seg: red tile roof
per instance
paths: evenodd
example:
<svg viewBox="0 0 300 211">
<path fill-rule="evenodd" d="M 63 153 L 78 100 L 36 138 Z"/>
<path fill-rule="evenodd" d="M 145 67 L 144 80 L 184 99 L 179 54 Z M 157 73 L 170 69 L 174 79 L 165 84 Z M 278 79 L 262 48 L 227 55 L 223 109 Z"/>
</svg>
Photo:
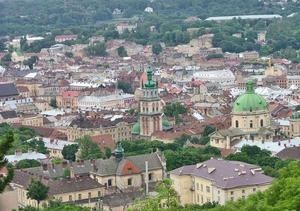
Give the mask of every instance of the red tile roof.
<svg viewBox="0 0 300 211">
<path fill-rule="evenodd" d="M 91 136 L 92 141 L 98 144 L 101 150 L 104 150 L 105 148 L 106 147 L 111 148 L 109 149 L 114 150 L 116 146 L 116 145 L 111 135 L 107 134 L 103 134 L 105 135 L 99 135 Z"/>
</svg>

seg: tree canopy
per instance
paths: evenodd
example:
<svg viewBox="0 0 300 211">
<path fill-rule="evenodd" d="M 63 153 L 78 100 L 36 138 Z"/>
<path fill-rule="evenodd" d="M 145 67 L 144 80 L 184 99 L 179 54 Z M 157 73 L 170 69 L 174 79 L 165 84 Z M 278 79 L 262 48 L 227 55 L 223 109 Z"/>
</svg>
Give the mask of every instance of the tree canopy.
<svg viewBox="0 0 300 211">
<path fill-rule="evenodd" d="M 70 145 L 65 145 L 62 151 L 62 156 L 63 154 L 64 159 L 71 161 L 75 161 L 76 159 L 76 154 L 78 150 L 79 147 L 78 144 L 72 144 Z"/>
<path fill-rule="evenodd" d="M 37 167 L 41 165 L 40 162 L 36 161 L 38 160 L 28 159 L 23 159 L 25 160 L 21 160 L 14 166 L 18 169 L 23 169 L 28 168 Z"/>
<path fill-rule="evenodd" d="M 46 199 L 47 199 L 48 195 L 49 187 L 45 186 L 41 181 L 37 180 L 32 180 L 27 189 L 27 198 L 29 198 L 37 201 L 38 207 L 39 207 L 40 202 Z"/>
<path fill-rule="evenodd" d="M 92 141 L 90 137 L 89 136 L 85 136 L 81 138 L 76 140 L 78 142 L 79 148 L 79 159 L 86 160 L 94 159 L 103 158 L 103 154 L 100 149 L 98 145 Z"/>
<path fill-rule="evenodd" d="M 3 170 L 1 169 L 6 168 L 8 172 L 7 175 L 8 176 L 2 176 L 0 179 L 0 193 L 2 193 L 3 192 L 5 188 L 12 179 L 13 177 L 13 168 L 10 166 L 8 164 L 6 159 L 4 159 L 5 154 L 6 154 L 13 145 L 14 139 L 14 135 L 12 131 L 10 131 L 6 134 L 5 138 L 1 138 L 0 141 L 0 170 Z"/>
</svg>

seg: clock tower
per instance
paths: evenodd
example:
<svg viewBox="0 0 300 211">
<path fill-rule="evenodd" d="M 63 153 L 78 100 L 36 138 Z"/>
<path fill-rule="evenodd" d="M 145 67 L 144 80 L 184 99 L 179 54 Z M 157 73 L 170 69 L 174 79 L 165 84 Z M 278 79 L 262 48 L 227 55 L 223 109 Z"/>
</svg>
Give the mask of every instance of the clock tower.
<svg viewBox="0 0 300 211">
<path fill-rule="evenodd" d="M 158 94 L 158 87 L 157 83 L 153 81 L 153 74 L 152 70 L 149 69 L 147 72 L 147 80 L 146 84 L 142 83 L 142 89 L 143 95 L 140 99 L 140 115 L 139 119 L 140 125 L 140 136 L 143 137 L 151 137 L 152 134 L 156 131 L 161 131 L 163 130 L 162 121 L 162 115 L 163 115 L 161 102 L 160 98 Z"/>
</svg>

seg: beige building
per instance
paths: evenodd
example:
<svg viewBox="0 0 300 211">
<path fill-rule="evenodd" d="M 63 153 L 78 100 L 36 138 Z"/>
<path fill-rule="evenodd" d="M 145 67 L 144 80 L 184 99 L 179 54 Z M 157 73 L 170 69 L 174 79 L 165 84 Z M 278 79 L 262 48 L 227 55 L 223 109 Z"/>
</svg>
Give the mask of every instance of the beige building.
<svg viewBox="0 0 300 211">
<path fill-rule="evenodd" d="M 229 161 L 218 159 L 212 159 L 199 164 L 181 167 L 170 172 L 170 178 L 172 179 L 174 187 L 178 194 L 182 205 L 191 204 L 196 204 L 201 205 L 210 202 L 216 202 L 223 205 L 228 201 L 235 201 L 242 198 L 245 198 L 258 191 L 265 191 L 271 184 L 272 178 L 263 174 L 262 170 L 257 166 L 241 162 L 233 161 Z"/>
<path fill-rule="evenodd" d="M 78 99 L 80 92 L 78 91 L 64 91 L 60 94 L 62 95 L 57 96 L 56 99 L 58 108 L 67 109 L 71 109 L 72 111 L 76 111 L 78 108 Z"/>
<path fill-rule="evenodd" d="M 64 162 L 60 165 L 44 164 L 42 166 L 21 170 L 16 170 L 12 184 L 17 190 L 18 196 L 17 200 L 19 206 L 25 206 L 30 205 L 37 208 L 37 202 L 26 197 L 26 189 L 30 183 L 32 178 L 39 180 L 49 187 L 48 199 L 57 199 L 64 203 L 75 204 L 92 208 L 101 207 L 106 211 L 123 211 L 133 203 L 135 199 L 145 196 L 145 191 L 140 191 L 148 185 L 149 191 L 152 191 L 156 183 L 162 180 L 165 175 L 165 161 L 163 156 L 158 152 L 143 155 L 124 157 L 124 149 L 119 145 L 115 152 L 115 157 L 103 160 L 102 159 L 94 160 L 79 161 L 71 163 Z M 66 170 L 70 171 L 70 175 L 66 178 L 65 174 Z M 46 200 L 40 204 L 47 203 Z"/>
<path fill-rule="evenodd" d="M 43 126 L 43 116 L 39 115 L 25 115 L 21 117 L 21 124 L 25 126 L 31 126 L 38 127 Z"/>
<path fill-rule="evenodd" d="M 299 137 L 300 135 L 300 112 L 298 111 L 294 113 L 289 119 L 290 124 L 288 125 L 290 126 L 289 129 L 289 133 L 291 136 L 292 137 Z"/>
<path fill-rule="evenodd" d="M 275 66 L 273 65 L 271 59 L 269 59 L 268 66 L 265 71 L 265 76 L 274 76 L 276 77 L 281 76 L 283 75 L 283 71 L 277 67 L 273 67 Z"/>
<path fill-rule="evenodd" d="M 131 140 L 132 138 L 131 131 L 133 126 L 136 121 L 136 117 L 127 117 L 113 118 L 115 117 L 107 118 L 99 117 L 87 118 L 82 116 L 72 121 L 70 127 L 65 128 L 61 129 L 67 136 L 69 141 L 73 141 L 86 135 L 90 136 L 97 135 L 111 135 L 115 142 L 122 140 Z"/>
</svg>

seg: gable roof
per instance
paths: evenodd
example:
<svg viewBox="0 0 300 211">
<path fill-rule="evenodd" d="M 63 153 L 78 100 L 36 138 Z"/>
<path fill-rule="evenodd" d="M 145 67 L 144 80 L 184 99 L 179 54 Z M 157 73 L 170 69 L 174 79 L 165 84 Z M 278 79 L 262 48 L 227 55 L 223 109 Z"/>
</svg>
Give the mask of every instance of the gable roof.
<svg viewBox="0 0 300 211">
<path fill-rule="evenodd" d="M 295 146 L 297 147 L 293 147 L 285 148 L 276 154 L 276 156 L 282 159 L 289 159 L 300 160 L 300 146 Z"/>
<path fill-rule="evenodd" d="M 16 111 L 12 110 L 13 111 L 6 111 L 0 112 L 0 116 L 1 115 L 3 119 L 16 118 L 18 117 Z"/>
</svg>

